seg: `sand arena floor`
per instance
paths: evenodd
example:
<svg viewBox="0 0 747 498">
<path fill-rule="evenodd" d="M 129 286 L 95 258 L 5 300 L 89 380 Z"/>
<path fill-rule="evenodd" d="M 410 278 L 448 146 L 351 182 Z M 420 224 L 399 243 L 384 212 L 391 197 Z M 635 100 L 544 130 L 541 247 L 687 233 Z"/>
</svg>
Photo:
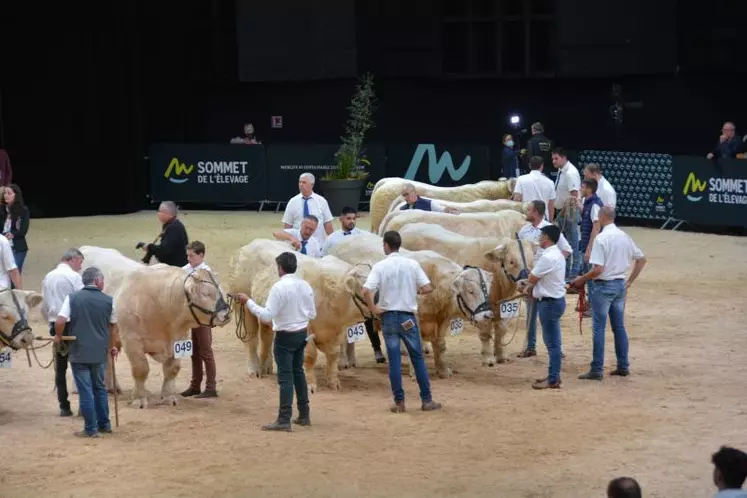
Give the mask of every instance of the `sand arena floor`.
<svg viewBox="0 0 747 498">
<path fill-rule="evenodd" d="M 259 426 L 274 419 L 277 406 L 276 378 L 249 379 L 242 344 L 234 335 L 233 324 L 214 331 L 220 399 L 183 401 L 176 407 L 160 405 L 140 410 L 127 405 L 132 382 L 126 357 L 121 355 L 116 368 L 124 393 L 120 398 L 120 426 L 113 435 L 94 440 L 76 440 L 71 433 L 82 428 L 82 418 L 59 419 L 51 369 L 29 368 L 24 355 L 15 356 L 11 370 L 0 370 L 0 441 L 2 445 L 0 496 L 397 496 L 600 497 L 609 479 L 622 475 L 636 476 L 648 497 L 712 496 L 710 454 L 724 443 L 747 449 L 747 349 L 746 238 L 628 229 L 647 255 L 649 264 L 628 297 L 627 312 L 633 375 L 623 379 L 606 378 L 602 383 L 577 381 L 575 376 L 587 369 L 591 353 L 589 320 L 581 337 L 574 312 L 576 296 L 569 297 L 564 329 L 563 390 L 533 392 L 530 381 L 546 373 L 547 357 L 540 340 L 540 356 L 490 368 L 480 366 L 479 341 L 473 329 L 447 341 L 449 357 L 458 373 L 451 379 L 433 379 L 434 397 L 445 404 L 442 413 L 419 412 L 416 383 L 405 380 L 410 412 L 399 415 L 389 413 L 390 395 L 386 365 L 376 365 L 368 341 L 358 347 L 359 368 L 341 372 L 343 392 L 322 391 L 311 396 L 313 427 L 296 429 L 293 434 L 261 432 Z M 32 220 L 24 279 L 26 288 L 39 289 L 42 278 L 68 246 L 93 245 L 112 247 L 136 258 L 135 241 L 152 239 L 159 230 L 153 211 L 130 215 Z M 232 253 L 256 237 L 265 237 L 281 223 L 279 213 L 189 211 L 182 214 L 191 238 L 206 241 L 210 265 L 225 276 Z M 161 368 L 153 362 L 148 386 L 157 401 L 161 382 Z M 191 367 L 183 361 L 177 387 L 187 387 Z M 36 310 L 33 325 L 39 335 L 47 331 Z M 521 333 L 508 348 L 512 356 L 522 348 Z M 615 361 L 608 332 L 607 367 Z M 40 355 L 44 362 L 51 357 L 47 348 Z M 358 225 L 367 229 L 366 217 Z"/>
</svg>

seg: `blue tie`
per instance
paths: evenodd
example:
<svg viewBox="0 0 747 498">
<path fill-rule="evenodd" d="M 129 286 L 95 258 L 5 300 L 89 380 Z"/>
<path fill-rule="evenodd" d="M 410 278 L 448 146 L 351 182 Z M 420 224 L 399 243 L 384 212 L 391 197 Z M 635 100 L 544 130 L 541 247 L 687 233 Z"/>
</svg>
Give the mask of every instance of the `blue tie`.
<svg viewBox="0 0 747 498">
<path fill-rule="evenodd" d="M 303 254 L 307 254 L 306 247 L 308 241 L 301 241 L 301 248 L 300 253 Z"/>
<path fill-rule="evenodd" d="M 303 216 L 305 218 L 309 216 L 310 215 L 308 202 L 310 198 L 306 197 L 304 197 Z"/>
<path fill-rule="evenodd" d="M 351 234 L 351 232 L 343 232 L 343 235 L 346 236 Z"/>
</svg>

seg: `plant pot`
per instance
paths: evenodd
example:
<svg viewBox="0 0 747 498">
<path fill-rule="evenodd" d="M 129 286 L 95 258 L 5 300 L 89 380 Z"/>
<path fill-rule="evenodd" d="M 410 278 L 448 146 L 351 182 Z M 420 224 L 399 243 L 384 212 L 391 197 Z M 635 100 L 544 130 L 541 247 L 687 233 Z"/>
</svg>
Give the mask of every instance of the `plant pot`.
<svg viewBox="0 0 747 498">
<path fill-rule="evenodd" d="M 361 179 L 327 180 L 319 179 L 317 184 L 321 193 L 327 201 L 331 212 L 334 217 L 340 216 L 344 207 L 348 206 L 357 210 L 362 195 L 362 191 L 367 180 Z"/>
</svg>

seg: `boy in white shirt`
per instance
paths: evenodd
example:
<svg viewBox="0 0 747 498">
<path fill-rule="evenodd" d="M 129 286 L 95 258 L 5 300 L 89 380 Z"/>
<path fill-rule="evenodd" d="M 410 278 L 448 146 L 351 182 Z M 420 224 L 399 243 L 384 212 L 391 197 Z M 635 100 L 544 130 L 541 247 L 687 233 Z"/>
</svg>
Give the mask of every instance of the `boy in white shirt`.
<svg viewBox="0 0 747 498">
<path fill-rule="evenodd" d="M 216 384 L 216 369 L 212 345 L 212 329 L 207 326 L 199 326 L 191 330 L 191 339 L 193 344 L 192 365 L 192 376 L 189 388 L 180 394 L 185 397 L 208 398 L 217 397 Z M 211 268 L 204 262 L 206 247 L 201 241 L 193 241 L 187 247 L 187 254 L 188 264 L 182 268 L 189 274 L 201 269 L 212 272 Z M 205 392 L 201 392 L 201 386 L 203 374 L 203 361 L 206 379 Z"/>
</svg>

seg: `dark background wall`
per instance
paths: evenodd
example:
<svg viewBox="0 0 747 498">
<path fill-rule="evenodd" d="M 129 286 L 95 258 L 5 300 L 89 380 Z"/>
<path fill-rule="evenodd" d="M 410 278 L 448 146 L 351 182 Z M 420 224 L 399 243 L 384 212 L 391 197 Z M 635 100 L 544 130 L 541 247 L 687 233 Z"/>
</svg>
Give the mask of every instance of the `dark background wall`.
<svg viewBox="0 0 747 498">
<path fill-rule="evenodd" d="M 14 165 L 14 175 L 32 205 L 46 216 L 130 211 L 146 204 L 147 180 L 145 156 L 149 143 L 157 141 L 228 141 L 250 120 L 264 142 L 297 141 L 337 142 L 357 73 L 371 71 L 376 75 L 379 104 L 371 142 L 460 141 L 495 143 L 507 129 L 507 115 L 518 112 L 527 124 L 540 119 L 557 143 L 572 147 L 702 154 L 712 146 L 725 119 L 747 123 L 747 100 L 742 98 L 746 65 L 742 54 L 747 36 L 739 21 L 746 18 L 744 2 L 716 0 L 705 5 L 675 0 L 602 2 L 589 0 L 372 0 L 313 2 L 299 0 L 249 1 L 165 0 L 157 3 L 140 1 L 84 5 L 5 2 L 0 7 L 0 88 L 2 98 L 0 138 Z M 643 107 L 626 109 L 623 127 L 613 127 L 609 112 L 612 84 L 621 84 L 626 102 L 641 102 Z M 284 129 L 270 129 L 271 115 L 284 116 Z"/>
</svg>

